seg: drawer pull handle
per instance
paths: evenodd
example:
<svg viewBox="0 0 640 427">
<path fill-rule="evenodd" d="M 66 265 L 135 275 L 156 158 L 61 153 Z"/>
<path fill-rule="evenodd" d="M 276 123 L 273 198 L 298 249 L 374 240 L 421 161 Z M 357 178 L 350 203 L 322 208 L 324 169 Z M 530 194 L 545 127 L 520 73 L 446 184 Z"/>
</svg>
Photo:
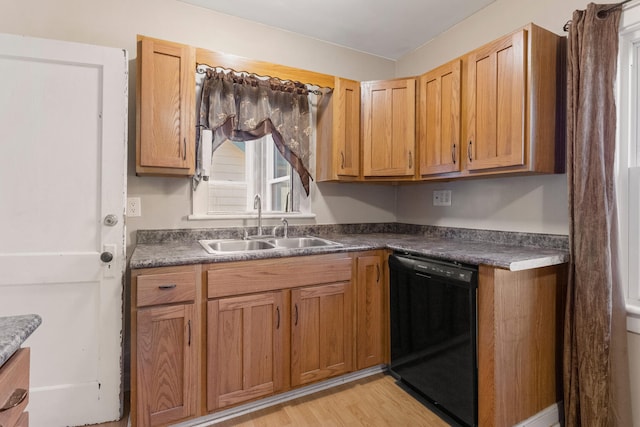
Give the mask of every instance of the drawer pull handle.
<svg viewBox="0 0 640 427">
<path fill-rule="evenodd" d="M 161 285 L 157 287 L 161 290 L 168 290 L 176 288 L 178 286 L 175 284 L 169 284 L 167 285 Z"/>
<path fill-rule="evenodd" d="M 379 283 L 380 281 L 380 276 L 381 274 L 380 269 L 380 265 L 378 264 L 376 264 L 377 275 L 376 282 Z"/>
<path fill-rule="evenodd" d="M 453 144 L 451 152 L 452 162 L 455 166 L 456 162 L 456 144 Z"/>
<path fill-rule="evenodd" d="M 188 323 L 188 345 L 190 348 L 191 344 L 191 320 L 189 320 Z"/>
<path fill-rule="evenodd" d="M 472 161 L 472 141 L 470 140 L 468 144 L 467 154 L 468 156 L 469 163 L 473 162 Z"/>
<path fill-rule="evenodd" d="M 276 330 L 278 330 L 280 326 L 280 310 L 279 306 L 277 307 L 276 308 L 277 321 L 276 324 Z"/>
<path fill-rule="evenodd" d="M 295 306 L 295 319 L 294 326 L 297 326 L 298 322 L 298 307 L 296 303 Z"/>
<path fill-rule="evenodd" d="M 28 395 L 28 390 L 19 388 L 14 391 L 5 403 L 0 409 L 0 413 L 11 409 L 21 404 Z"/>
</svg>

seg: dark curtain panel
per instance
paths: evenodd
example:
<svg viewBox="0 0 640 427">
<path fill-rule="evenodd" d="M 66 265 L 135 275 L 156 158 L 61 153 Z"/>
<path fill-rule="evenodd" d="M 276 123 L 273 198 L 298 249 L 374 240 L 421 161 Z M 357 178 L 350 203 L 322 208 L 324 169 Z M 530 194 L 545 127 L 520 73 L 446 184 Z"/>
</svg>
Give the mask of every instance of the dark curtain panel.
<svg viewBox="0 0 640 427">
<path fill-rule="evenodd" d="M 303 84 L 295 82 L 285 82 L 274 78 L 268 79 L 261 79 L 253 75 L 239 75 L 232 72 L 219 72 L 208 70 L 203 86 L 200 110 L 200 125 L 213 130 L 213 151 L 226 140 L 237 141 L 249 141 L 259 139 L 271 133 L 278 150 L 299 175 L 307 195 L 309 195 L 309 183 L 311 178 L 308 166 L 310 153 L 311 117 L 309 109 L 308 91 Z"/>
<path fill-rule="evenodd" d="M 617 251 L 617 222 L 614 171 L 616 116 L 614 92 L 618 46 L 618 34 L 621 9 L 610 5 L 589 4 L 586 11 L 575 11 L 569 29 L 568 52 L 567 148 L 567 169 L 569 193 L 570 231 L 570 247 L 571 255 L 566 312 L 564 344 L 564 390 L 565 420 L 567 426 L 631 426 L 625 304 L 620 280 Z"/>
</svg>

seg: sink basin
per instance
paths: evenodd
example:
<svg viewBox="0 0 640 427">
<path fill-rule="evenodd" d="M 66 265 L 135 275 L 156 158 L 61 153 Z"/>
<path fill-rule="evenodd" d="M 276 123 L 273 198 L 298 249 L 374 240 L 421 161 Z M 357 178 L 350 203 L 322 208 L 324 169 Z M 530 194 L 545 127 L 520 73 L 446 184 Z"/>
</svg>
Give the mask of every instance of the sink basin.
<svg viewBox="0 0 640 427">
<path fill-rule="evenodd" d="M 200 240 L 199 242 L 208 253 L 239 252 L 261 250 L 274 249 L 275 245 L 265 240 Z"/>
<path fill-rule="evenodd" d="M 338 243 L 315 237 L 293 237 L 289 238 L 284 238 L 272 239 L 268 241 L 272 243 L 277 247 L 284 248 L 301 248 L 318 247 L 335 246 L 339 246 Z"/>
<path fill-rule="evenodd" d="M 271 237 L 269 238 L 244 240 L 238 239 L 202 240 L 198 241 L 208 253 L 214 254 L 238 252 L 279 249 L 314 248 L 340 246 L 340 244 L 335 242 L 315 237 L 306 236 L 308 237 L 275 238 Z"/>
</svg>

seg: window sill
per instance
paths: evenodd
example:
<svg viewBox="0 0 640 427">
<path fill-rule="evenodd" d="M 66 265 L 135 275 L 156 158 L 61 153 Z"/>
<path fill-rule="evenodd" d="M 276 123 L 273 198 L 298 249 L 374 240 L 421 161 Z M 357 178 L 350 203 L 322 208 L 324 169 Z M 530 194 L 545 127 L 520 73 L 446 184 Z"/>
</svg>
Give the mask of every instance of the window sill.
<svg viewBox="0 0 640 427">
<path fill-rule="evenodd" d="M 245 219 L 257 219 L 257 214 L 253 213 L 231 213 L 229 214 L 193 214 L 188 216 L 187 219 L 196 221 L 203 220 L 222 220 Z M 316 215 L 312 213 L 262 213 L 262 219 L 277 219 L 279 220 L 283 218 L 292 219 L 315 219 Z"/>
</svg>

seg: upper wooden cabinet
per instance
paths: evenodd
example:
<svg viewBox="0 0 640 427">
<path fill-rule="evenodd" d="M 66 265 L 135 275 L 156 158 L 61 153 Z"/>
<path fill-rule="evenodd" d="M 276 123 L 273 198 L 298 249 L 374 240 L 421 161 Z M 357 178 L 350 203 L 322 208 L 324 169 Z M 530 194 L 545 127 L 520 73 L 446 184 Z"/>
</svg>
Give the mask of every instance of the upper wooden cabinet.
<svg viewBox="0 0 640 427">
<path fill-rule="evenodd" d="M 334 91 L 322 97 L 318 110 L 317 127 L 317 158 L 316 181 L 354 180 L 360 176 L 360 82 L 335 77 Z"/>
<path fill-rule="evenodd" d="M 136 99 L 137 103 L 136 174 L 189 176 L 195 173 L 195 123 L 194 119 L 195 103 L 195 49 L 185 45 L 138 36 L 137 83 Z"/>
<path fill-rule="evenodd" d="M 420 175 L 424 176 L 460 170 L 460 154 L 461 150 L 460 141 L 461 81 L 461 60 L 457 59 L 439 67 L 421 76 L 418 81 L 419 89 L 419 144 L 420 162 L 419 167 Z"/>
<path fill-rule="evenodd" d="M 415 106 L 416 79 L 410 78 L 392 80 L 365 82 L 361 83 L 363 143 L 362 147 L 363 157 L 363 177 L 413 177 L 415 170 Z"/>
<path fill-rule="evenodd" d="M 561 52 L 561 37 L 531 24 L 522 29 L 473 51 L 464 58 L 467 69 L 466 87 L 464 91 L 463 105 L 466 109 L 466 125 L 463 130 L 465 146 L 463 152 L 466 170 L 473 176 L 478 172 L 496 173 L 513 172 L 558 173 L 564 170 L 562 151 L 564 146 L 564 97 L 564 65 Z"/>
</svg>

